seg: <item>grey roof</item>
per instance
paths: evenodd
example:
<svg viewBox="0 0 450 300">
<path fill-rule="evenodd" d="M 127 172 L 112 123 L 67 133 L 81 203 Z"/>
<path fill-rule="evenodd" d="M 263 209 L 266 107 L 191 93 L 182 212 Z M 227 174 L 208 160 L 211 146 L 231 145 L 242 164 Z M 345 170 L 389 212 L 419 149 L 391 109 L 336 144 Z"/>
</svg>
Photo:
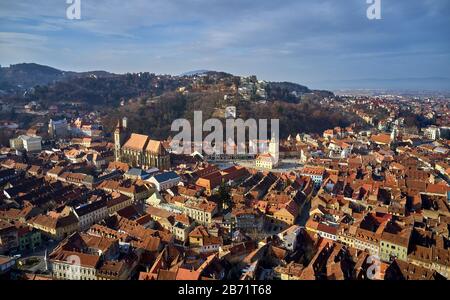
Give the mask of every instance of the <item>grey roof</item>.
<svg viewBox="0 0 450 300">
<path fill-rule="evenodd" d="M 153 176 L 157 182 L 161 183 L 164 182 L 171 180 L 178 179 L 180 178 L 176 173 L 172 171 L 173 172 L 167 172 L 163 173 Z"/>
</svg>

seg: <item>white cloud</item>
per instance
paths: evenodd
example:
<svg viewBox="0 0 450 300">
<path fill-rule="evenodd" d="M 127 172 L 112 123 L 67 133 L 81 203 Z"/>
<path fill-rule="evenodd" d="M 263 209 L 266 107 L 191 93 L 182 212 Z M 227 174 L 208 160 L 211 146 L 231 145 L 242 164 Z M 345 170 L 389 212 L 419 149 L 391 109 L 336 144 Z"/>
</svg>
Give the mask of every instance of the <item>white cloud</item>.
<svg viewBox="0 0 450 300">
<path fill-rule="evenodd" d="M 0 3 L 0 27 L 4 34 L 0 36 L 0 61 L 12 63 L 25 60 L 44 62 L 68 69 L 105 69 L 118 72 L 133 71 L 173 72 L 177 73 L 191 69 L 219 69 L 236 73 L 258 73 L 269 79 L 311 80 L 326 76 L 356 77 L 362 72 L 361 61 L 367 59 L 367 67 L 378 62 L 379 68 L 389 69 L 379 62 L 390 57 L 424 56 L 434 52 L 446 54 L 450 53 L 449 30 L 450 4 L 448 0 L 437 0 L 383 1 L 383 20 L 379 22 L 368 21 L 366 17 L 367 3 L 363 0 L 338 1 L 334 0 L 89 0 L 81 0 L 82 20 L 67 20 L 65 16 L 66 0 L 13 0 Z M 450 66 L 444 63 L 439 67 L 421 68 L 420 72 L 441 73 Z"/>
</svg>

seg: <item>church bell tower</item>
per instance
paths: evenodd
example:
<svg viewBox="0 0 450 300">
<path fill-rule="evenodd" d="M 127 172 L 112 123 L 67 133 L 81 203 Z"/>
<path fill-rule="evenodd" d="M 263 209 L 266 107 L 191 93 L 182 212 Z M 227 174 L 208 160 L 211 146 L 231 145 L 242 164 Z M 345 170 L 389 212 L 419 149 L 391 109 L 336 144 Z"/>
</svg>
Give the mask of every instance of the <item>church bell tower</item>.
<svg viewBox="0 0 450 300">
<path fill-rule="evenodd" d="M 125 117 L 121 120 L 119 120 L 116 126 L 114 133 L 114 144 L 115 160 L 117 161 L 121 161 L 121 149 L 125 141 L 128 136 L 127 132 L 128 132 L 127 128 L 127 124 L 128 122 L 126 117 Z"/>
</svg>

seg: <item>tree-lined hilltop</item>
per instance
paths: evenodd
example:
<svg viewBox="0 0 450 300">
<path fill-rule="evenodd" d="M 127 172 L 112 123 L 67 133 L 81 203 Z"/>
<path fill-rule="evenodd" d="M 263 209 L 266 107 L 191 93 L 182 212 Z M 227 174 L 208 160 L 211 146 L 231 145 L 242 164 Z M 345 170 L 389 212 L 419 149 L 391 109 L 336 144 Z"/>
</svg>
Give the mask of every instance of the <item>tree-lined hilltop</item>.
<svg viewBox="0 0 450 300">
<path fill-rule="evenodd" d="M 348 126 L 353 120 L 344 112 L 331 110 L 322 104 L 324 100 L 334 97 L 333 93 L 326 91 L 314 91 L 303 85 L 287 82 L 273 82 L 260 80 L 255 76 L 243 77 L 215 71 L 189 72 L 179 76 L 162 75 L 146 72 L 139 73 L 115 74 L 102 71 L 77 73 L 62 71 L 50 67 L 33 64 L 20 64 L 0 69 L 0 77 L 1 101 L 16 105 L 20 103 L 38 103 L 45 109 L 55 105 L 61 106 L 75 103 L 91 110 L 103 111 L 105 125 L 112 128 L 119 117 L 127 115 L 132 130 L 142 133 L 151 133 L 157 138 L 166 138 L 170 133 L 170 124 L 177 118 L 192 119 L 194 110 L 202 110 L 204 118 L 216 117 L 223 118 L 226 106 L 237 106 L 239 118 L 275 118 L 280 119 L 282 132 L 287 135 L 305 131 L 319 131 L 336 126 Z"/>
</svg>

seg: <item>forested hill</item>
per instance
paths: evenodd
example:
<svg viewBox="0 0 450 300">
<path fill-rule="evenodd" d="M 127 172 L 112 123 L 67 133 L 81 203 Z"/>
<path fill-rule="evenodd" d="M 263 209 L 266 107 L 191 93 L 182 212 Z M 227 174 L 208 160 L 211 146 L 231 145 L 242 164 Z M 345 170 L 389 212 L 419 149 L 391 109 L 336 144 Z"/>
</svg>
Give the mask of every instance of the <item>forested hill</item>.
<svg viewBox="0 0 450 300">
<path fill-rule="evenodd" d="M 6 93 L 25 91 L 38 85 L 44 85 L 76 78 L 93 77 L 111 77 L 116 75 L 103 71 L 81 72 L 63 71 L 52 67 L 31 63 L 22 63 L 0 68 L 0 90 Z"/>
<path fill-rule="evenodd" d="M 83 102 L 90 105 L 109 105 L 118 106 L 120 102 L 136 98 L 145 98 L 150 99 L 156 96 L 160 96 L 167 92 L 174 92 L 180 89 L 193 93 L 199 93 L 217 91 L 232 97 L 255 101 L 261 100 L 274 101 L 281 101 L 289 103 L 299 103 L 303 95 L 316 92 L 303 85 L 287 82 L 267 82 L 258 80 L 255 76 L 245 78 L 222 72 L 209 71 L 197 72 L 189 72 L 181 76 L 159 75 L 147 72 L 130 74 L 114 74 L 103 71 L 80 72 L 62 71 L 52 67 L 29 63 L 23 63 L 0 68 L 0 96 L 8 97 L 10 101 L 38 101 L 49 104 L 71 101 Z M 246 95 L 240 93 L 245 88 Z M 262 92 L 265 97 L 260 97 Z"/>
<path fill-rule="evenodd" d="M 35 101 L 45 109 L 54 104 L 63 107 L 72 103 L 81 103 L 87 111 L 97 110 L 103 113 L 106 127 L 113 127 L 122 116 L 127 116 L 132 130 L 136 132 L 150 134 L 156 138 L 166 138 L 170 133 L 170 124 L 177 118 L 192 119 L 194 110 L 201 110 L 205 118 L 214 117 L 223 118 L 226 106 L 237 106 L 238 116 L 245 119 L 252 118 L 280 119 L 283 134 L 295 134 L 299 132 L 318 132 L 336 126 L 344 126 L 353 122 L 345 112 L 334 111 L 321 105 L 323 99 L 333 97 L 333 93 L 326 91 L 314 91 L 303 85 L 287 82 L 270 82 L 256 79 L 256 76 L 242 77 L 222 72 L 209 71 L 188 73 L 182 76 L 158 75 L 147 72 L 140 73 L 116 74 L 101 71 L 80 73 L 63 71 L 49 67 L 32 64 L 21 64 L 1 69 L 0 81 L 4 90 L 0 94 L 0 101 L 17 105 Z M 9 85 L 14 92 L 5 91 L 4 85 Z"/>
</svg>

